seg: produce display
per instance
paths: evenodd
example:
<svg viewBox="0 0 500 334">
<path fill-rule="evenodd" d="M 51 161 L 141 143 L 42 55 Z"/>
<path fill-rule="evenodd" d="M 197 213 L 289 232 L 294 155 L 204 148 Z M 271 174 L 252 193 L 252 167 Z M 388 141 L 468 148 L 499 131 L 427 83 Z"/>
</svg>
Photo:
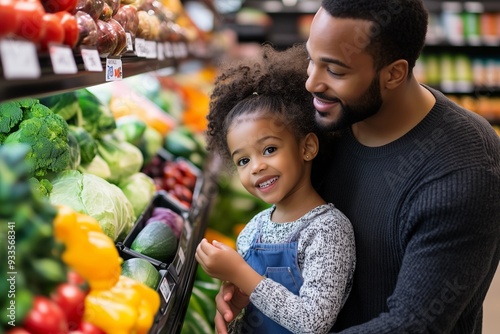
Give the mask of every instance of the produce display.
<svg viewBox="0 0 500 334">
<path fill-rule="evenodd" d="M 172 10 L 171 1 L 145 0 L 1 0 L 0 5 L 0 37 L 16 38 L 34 42 L 39 52 L 47 52 L 50 43 L 67 45 L 77 53 L 80 46 L 96 48 L 101 57 L 120 56 L 131 50 L 128 43 L 132 46 L 136 38 L 158 42 L 173 41 L 186 41 L 193 40 L 201 33 L 193 23 L 184 16 L 181 12 Z"/>
<path fill-rule="evenodd" d="M 150 103 L 140 103 L 145 115 L 150 106 L 155 119 L 142 117 L 132 109 L 128 114 L 118 115 L 119 94 L 111 94 L 108 100 L 93 89 L 83 89 L 46 96 L 39 99 L 27 98 L 0 103 L 0 148 L 9 152 L 0 162 L 0 176 L 8 176 L 12 187 L 2 180 L 0 190 L 6 199 L 0 206 L 0 211 L 10 209 L 8 218 L 2 222 L 2 235 L 7 241 L 9 221 L 16 221 L 16 255 L 22 259 L 16 262 L 23 270 L 18 269 L 15 312 L 15 331 L 24 330 L 30 333 L 156 333 L 169 321 L 183 323 L 184 313 L 175 312 L 175 304 L 186 289 L 191 289 L 190 281 L 194 275 L 193 248 L 204 229 L 196 215 L 191 210 L 205 182 L 203 171 L 206 155 L 200 133 L 195 133 L 190 125 L 165 109 L 183 108 L 188 104 L 171 94 L 151 98 L 130 85 L 129 91 Z M 197 162 L 190 161 L 183 142 L 176 146 L 172 141 L 178 133 L 191 141 L 196 146 Z M 37 200 L 48 210 L 45 222 L 39 224 L 32 212 L 38 209 Z M 43 326 L 31 320 L 41 316 L 54 319 Z M 9 323 L 1 323 L 0 334 L 12 328 Z M 155 162 L 162 162 L 155 177 L 152 173 Z M 75 304 L 69 305 L 68 298 L 72 288 Z M 168 89 L 158 81 L 161 93 Z M 28 201 L 27 191 L 37 201 Z M 14 178 L 9 173 L 23 180 L 23 186 Z M 161 126 L 153 126 L 159 119 L 164 121 Z M 15 200 L 23 205 L 18 207 L 11 204 Z M 22 233 L 23 218 L 27 231 Z"/>
</svg>

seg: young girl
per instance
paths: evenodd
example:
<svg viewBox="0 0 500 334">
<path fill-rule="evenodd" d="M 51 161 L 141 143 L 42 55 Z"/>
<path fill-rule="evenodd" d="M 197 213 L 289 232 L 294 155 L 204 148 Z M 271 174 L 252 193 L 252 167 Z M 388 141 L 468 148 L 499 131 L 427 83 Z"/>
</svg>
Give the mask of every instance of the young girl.
<svg viewBox="0 0 500 334">
<path fill-rule="evenodd" d="M 251 219 L 237 239 L 237 251 L 217 241 L 209 243 L 204 238 L 198 246 L 195 258 L 209 275 L 232 283 L 249 297 L 250 303 L 230 326 L 233 333 L 328 333 L 350 290 L 355 263 L 354 235 L 350 222 L 333 204 L 327 203 L 316 192 L 311 182 L 312 160 L 319 154 L 319 139 L 315 132 L 315 123 L 311 94 L 305 90 L 307 56 L 302 46 L 297 46 L 281 52 L 264 45 L 261 56 L 227 66 L 216 80 L 211 99 L 208 130 L 208 149 L 218 154 L 237 171 L 242 185 L 253 195 L 273 205 Z"/>
</svg>

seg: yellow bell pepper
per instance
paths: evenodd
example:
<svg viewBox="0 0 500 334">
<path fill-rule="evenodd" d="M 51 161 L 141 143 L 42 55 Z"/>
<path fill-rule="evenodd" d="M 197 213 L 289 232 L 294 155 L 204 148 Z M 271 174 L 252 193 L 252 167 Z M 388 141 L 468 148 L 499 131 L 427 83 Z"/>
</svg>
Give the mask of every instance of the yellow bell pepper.
<svg viewBox="0 0 500 334">
<path fill-rule="evenodd" d="M 158 293 L 145 285 L 126 276 L 120 276 L 117 284 L 108 290 L 99 290 L 91 291 L 86 299 L 84 319 L 90 322 L 101 328 L 108 333 L 115 333 L 120 334 L 124 333 L 147 334 L 153 323 L 155 315 L 160 305 L 160 301 Z M 121 319 L 125 317 L 128 319 Z"/>
<path fill-rule="evenodd" d="M 110 290 L 91 290 L 85 299 L 85 303 L 84 320 L 93 324 L 100 328 L 107 333 L 120 334 L 128 334 L 132 333 L 134 327 L 138 316 L 137 305 L 132 303 L 128 303 L 124 296 Z"/>
<path fill-rule="evenodd" d="M 72 268 L 89 283 L 90 289 L 108 289 L 114 286 L 118 280 L 121 273 L 121 265 L 122 261 L 112 239 L 105 235 L 100 228 L 97 221 L 92 221 L 92 218 L 76 212 L 68 208 L 62 206 L 58 208 L 58 213 L 54 221 L 54 230 L 55 238 L 66 246 L 62 256 L 63 261 Z"/>
<path fill-rule="evenodd" d="M 160 306 L 160 299 L 159 295 L 156 291 L 141 283 L 130 278 L 125 276 L 121 276 L 117 286 L 131 288 L 135 290 L 140 294 L 142 298 L 139 307 L 139 313 L 135 328 L 135 334 L 147 334 L 153 323 L 154 318 Z"/>
</svg>

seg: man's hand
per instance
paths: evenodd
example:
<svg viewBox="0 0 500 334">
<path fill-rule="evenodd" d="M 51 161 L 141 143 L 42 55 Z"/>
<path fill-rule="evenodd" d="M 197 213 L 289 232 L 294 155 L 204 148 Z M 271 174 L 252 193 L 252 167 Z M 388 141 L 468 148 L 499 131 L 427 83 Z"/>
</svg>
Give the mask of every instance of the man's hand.
<svg viewBox="0 0 500 334">
<path fill-rule="evenodd" d="M 216 301 L 217 311 L 214 320 L 217 334 L 227 334 L 227 324 L 234 319 L 249 302 L 249 297 L 245 294 L 233 284 L 229 282 L 224 282 L 221 286 L 220 290 L 215 299 Z"/>
</svg>

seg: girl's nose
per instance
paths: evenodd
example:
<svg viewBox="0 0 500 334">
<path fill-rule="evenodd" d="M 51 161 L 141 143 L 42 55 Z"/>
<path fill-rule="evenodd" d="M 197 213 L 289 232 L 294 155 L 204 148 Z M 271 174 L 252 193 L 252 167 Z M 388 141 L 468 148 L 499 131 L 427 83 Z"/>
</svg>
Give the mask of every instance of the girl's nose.
<svg viewBox="0 0 500 334">
<path fill-rule="evenodd" d="M 256 174 L 266 169 L 267 165 L 263 160 L 264 159 L 253 159 L 252 166 L 252 173 L 255 174 Z"/>
</svg>

